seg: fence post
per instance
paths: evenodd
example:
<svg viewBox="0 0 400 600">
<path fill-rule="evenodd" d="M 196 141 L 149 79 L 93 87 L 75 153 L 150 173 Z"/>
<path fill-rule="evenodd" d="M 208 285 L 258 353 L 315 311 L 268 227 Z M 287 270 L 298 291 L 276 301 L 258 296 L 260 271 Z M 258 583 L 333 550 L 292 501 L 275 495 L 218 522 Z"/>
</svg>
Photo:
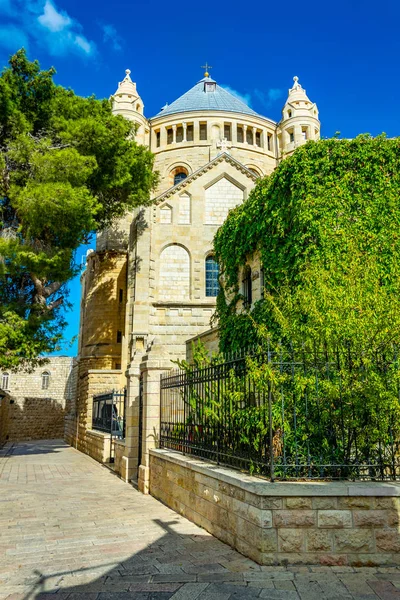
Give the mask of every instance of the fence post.
<svg viewBox="0 0 400 600">
<path fill-rule="evenodd" d="M 142 359 L 140 369 L 143 379 L 143 406 L 142 411 L 141 460 L 138 476 L 138 487 L 141 492 L 145 494 L 149 494 L 149 478 L 150 474 L 149 469 L 150 464 L 149 459 L 149 450 L 158 447 L 160 432 L 160 377 L 162 373 L 173 368 L 169 357 L 160 346 L 154 345 L 151 350 Z"/>
<path fill-rule="evenodd" d="M 269 423 L 269 431 L 270 453 L 270 478 L 271 482 L 274 482 L 274 459 L 273 436 L 272 411 L 272 388 L 271 381 L 269 378 L 268 385 L 268 401 Z M 268 363 L 270 366 L 272 363 L 270 352 L 269 339 L 268 341 L 268 351 L 267 355 Z"/>
</svg>

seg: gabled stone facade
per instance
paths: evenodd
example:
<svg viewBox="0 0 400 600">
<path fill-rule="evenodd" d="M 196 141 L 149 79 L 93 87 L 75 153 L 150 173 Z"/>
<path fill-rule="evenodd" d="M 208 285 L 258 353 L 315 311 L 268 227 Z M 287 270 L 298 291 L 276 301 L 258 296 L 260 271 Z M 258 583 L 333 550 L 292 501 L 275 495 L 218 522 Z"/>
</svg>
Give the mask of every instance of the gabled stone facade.
<svg viewBox="0 0 400 600">
<path fill-rule="evenodd" d="M 161 175 L 152 205 L 128 214 L 113 227 L 97 236 L 96 250 L 88 255 L 86 270 L 82 277 L 82 295 L 79 358 L 78 395 L 74 424 L 69 427 L 68 442 L 93 455 L 87 433 L 91 428 L 91 410 L 93 394 L 113 388 L 118 389 L 126 385 L 128 392 L 128 417 L 125 470 L 128 478 L 137 473 L 139 434 L 139 385 L 142 372 L 151 365 L 172 365 L 171 360 L 186 358 L 186 341 L 208 330 L 215 310 L 218 281 L 218 267 L 212 257 L 214 236 L 230 210 L 245 200 L 260 176 L 269 175 L 284 157 L 306 141 L 319 138 L 320 126 L 316 105 L 311 103 L 296 77 L 279 123 L 257 113 L 210 78 L 208 73 L 190 90 L 149 120 L 144 115 L 144 106 L 129 70 L 111 99 L 114 111 L 135 123 L 137 142 L 148 146 L 155 156 L 154 168 Z"/>
</svg>

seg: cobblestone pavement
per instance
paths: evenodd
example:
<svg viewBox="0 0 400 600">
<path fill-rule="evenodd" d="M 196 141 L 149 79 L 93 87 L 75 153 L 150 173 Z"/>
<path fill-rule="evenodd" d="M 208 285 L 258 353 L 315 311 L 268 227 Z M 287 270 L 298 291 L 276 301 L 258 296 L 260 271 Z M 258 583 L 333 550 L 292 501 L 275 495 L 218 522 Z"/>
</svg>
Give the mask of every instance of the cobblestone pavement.
<svg viewBox="0 0 400 600">
<path fill-rule="evenodd" d="M 400 568 L 298 567 L 261 567 L 148 496 L 144 496 L 120 480 L 109 470 L 60 441 L 18 444 L 8 455 L 0 454 L 0 599 L 93 600 L 228 600 L 238 599 L 337 600 L 341 599 L 370 600 L 400 600 Z"/>
</svg>

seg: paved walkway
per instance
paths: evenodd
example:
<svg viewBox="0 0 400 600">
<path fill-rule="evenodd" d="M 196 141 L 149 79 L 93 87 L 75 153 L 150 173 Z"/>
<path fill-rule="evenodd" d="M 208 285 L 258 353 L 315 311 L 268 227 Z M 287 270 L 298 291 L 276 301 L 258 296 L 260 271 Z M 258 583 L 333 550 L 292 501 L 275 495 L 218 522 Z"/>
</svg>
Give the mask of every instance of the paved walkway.
<svg viewBox="0 0 400 600">
<path fill-rule="evenodd" d="M 242 556 L 204 531 L 150 497 L 143 496 L 93 460 L 58 441 L 17 444 L 8 456 L 0 456 L 0 599 L 93 600 L 228 600 L 238 599 L 337 600 L 341 599 L 370 600 L 400 600 L 400 568 L 367 569 L 315 567 L 262 567 Z"/>
</svg>

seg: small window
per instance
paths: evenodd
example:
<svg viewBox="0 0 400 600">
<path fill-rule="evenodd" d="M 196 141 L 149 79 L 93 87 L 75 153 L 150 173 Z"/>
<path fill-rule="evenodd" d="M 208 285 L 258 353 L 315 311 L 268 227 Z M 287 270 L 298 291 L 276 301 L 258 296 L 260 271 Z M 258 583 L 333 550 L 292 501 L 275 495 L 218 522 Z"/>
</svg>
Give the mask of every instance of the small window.
<svg viewBox="0 0 400 600">
<path fill-rule="evenodd" d="M 42 373 L 42 388 L 43 390 L 47 390 L 49 387 L 50 373 L 47 371 L 46 371 Z"/>
<path fill-rule="evenodd" d="M 259 147 L 261 147 L 261 133 L 262 132 L 258 131 L 256 133 L 256 145 Z"/>
<path fill-rule="evenodd" d="M 207 123 L 200 123 L 199 133 L 200 137 L 200 140 L 207 140 Z"/>
<path fill-rule="evenodd" d="M 167 144 L 172 144 L 173 140 L 173 130 L 172 128 L 168 128 L 167 131 Z"/>
<path fill-rule="evenodd" d="M 267 147 L 268 151 L 271 151 L 272 149 L 272 136 L 273 135 L 269 134 L 267 136 Z"/>
<path fill-rule="evenodd" d="M 122 303 L 123 301 L 123 289 L 119 289 L 119 303 Z"/>
<path fill-rule="evenodd" d="M 4 390 L 8 390 L 9 388 L 9 374 L 6 372 L 7 373 L 3 373 L 2 378 L 2 389 Z"/>
<path fill-rule="evenodd" d="M 177 185 L 187 178 L 187 174 L 183 172 L 179 172 L 174 175 L 174 185 Z"/>
<path fill-rule="evenodd" d="M 237 126 L 237 142 L 242 143 L 244 142 L 244 136 L 243 127 L 241 126 Z"/>
<path fill-rule="evenodd" d="M 160 147 L 161 142 L 161 138 L 160 131 L 156 131 L 155 133 L 156 137 L 156 147 Z"/>
<path fill-rule="evenodd" d="M 307 140 L 308 139 L 308 135 L 307 128 L 305 127 L 303 128 L 302 129 L 302 136 L 304 140 Z"/>
<path fill-rule="evenodd" d="M 206 297 L 216 297 L 219 292 L 219 265 L 212 256 L 208 256 L 205 261 L 205 269 Z"/>
<path fill-rule="evenodd" d="M 290 143 L 294 142 L 294 132 L 289 132 L 289 139 Z"/>
<path fill-rule="evenodd" d="M 176 130 L 176 142 L 182 142 L 183 140 L 183 126 L 178 126 Z"/>
<path fill-rule="evenodd" d="M 189 141 L 193 141 L 194 137 L 194 129 L 193 124 L 189 124 L 187 127 L 186 136 L 186 140 Z"/>
<path fill-rule="evenodd" d="M 290 110 L 288 110 L 287 117 L 290 118 L 292 117 L 292 111 Z"/>
<path fill-rule="evenodd" d="M 227 141 L 231 141 L 232 140 L 231 129 L 231 124 L 229 123 L 225 123 L 224 126 L 224 137 Z"/>
<path fill-rule="evenodd" d="M 252 303 L 252 272 L 250 267 L 246 266 L 243 273 L 243 278 L 242 282 L 243 286 L 242 288 L 243 300 L 244 307 L 247 308 L 251 307 Z"/>
<path fill-rule="evenodd" d="M 253 145 L 253 133 L 252 129 L 248 128 L 247 127 L 246 136 L 246 140 L 247 144 L 252 145 Z"/>
<path fill-rule="evenodd" d="M 118 330 L 117 333 L 117 343 L 122 343 L 122 331 Z"/>
</svg>

